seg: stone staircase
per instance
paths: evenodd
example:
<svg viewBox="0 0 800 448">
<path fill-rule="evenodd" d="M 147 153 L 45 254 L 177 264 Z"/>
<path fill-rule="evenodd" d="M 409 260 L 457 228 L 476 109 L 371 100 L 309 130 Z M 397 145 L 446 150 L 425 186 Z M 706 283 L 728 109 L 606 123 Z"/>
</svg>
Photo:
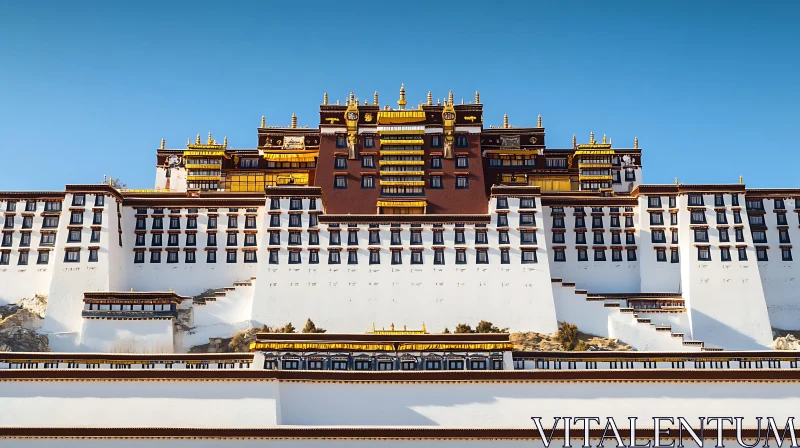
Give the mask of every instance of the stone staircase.
<svg viewBox="0 0 800 448">
<path fill-rule="evenodd" d="M 561 279 L 555 278 L 551 280 L 556 307 L 557 320 L 576 324 L 580 331 L 602 337 L 618 339 L 640 351 L 700 351 L 705 349 L 703 341 L 686 340 L 684 331 L 673 331 L 673 325 L 664 323 L 654 323 L 652 315 L 659 315 L 659 319 L 663 321 L 671 320 L 677 324 L 686 318 L 677 315 L 686 311 L 672 310 L 662 316 L 660 310 L 625 308 L 622 303 L 629 298 L 657 298 L 674 299 L 679 298 L 680 294 L 633 293 L 629 294 L 589 294 L 587 290 L 576 289 L 575 283 L 566 282 Z"/>
<path fill-rule="evenodd" d="M 253 324 L 251 319 L 256 277 L 235 282 L 230 286 L 215 290 L 212 294 L 194 298 L 192 302 L 192 327 L 184 333 L 184 348 L 208 343 L 209 338 L 220 338 L 231 337 L 236 333 L 250 328 Z"/>
</svg>

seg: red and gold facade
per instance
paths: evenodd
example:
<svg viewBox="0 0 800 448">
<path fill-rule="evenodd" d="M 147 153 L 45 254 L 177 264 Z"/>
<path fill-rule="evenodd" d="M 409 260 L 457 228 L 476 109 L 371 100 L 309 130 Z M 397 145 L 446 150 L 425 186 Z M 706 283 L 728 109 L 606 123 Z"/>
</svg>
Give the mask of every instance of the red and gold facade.
<svg viewBox="0 0 800 448">
<path fill-rule="evenodd" d="M 177 184 L 171 169 L 185 168 L 185 189 L 202 191 L 261 192 L 267 187 L 290 185 L 318 186 L 322 189 L 326 212 L 334 214 L 463 214 L 486 213 L 490 190 L 493 185 L 538 185 L 543 192 L 594 191 L 605 195 L 628 194 L 640 182 L 641 154 L 637 141 L 631 149 L 612 148 L 611 140 L 596 142 L 592 133 L 587 144 L 578 144 L 574 135 L 572 147 L 564 149 L 547 149 L 545 142 L 545 132 L 540 115 L 535 126 L 513 127 L 505 115 L 502 126 L 484 126 L 483 106 L 477 91 L 473 102 L 454 105 L 452 91 L 447 99 L 434 102 L 429 91 L 427 102 L 414 106 L 407 105 L 403 86 L 396 107 L 381 106 L 376 91 L 371 102 L 351 95 L 343 103 L 329 104 L 327 93 L 319 110 L 318 128 L 298 127 L 294 113 L 289 127 L 268 127 L 263 116 L 259 129 L 256 149 L 232 149 L 213 140 L 188 142 L 185 150 L 170 150 L 162 146 L 158 152 L 158 167 L 166 169 L 166 181 L 157 186 L 158 190 L 181 191 L 183 184 Z"/>
</svg>

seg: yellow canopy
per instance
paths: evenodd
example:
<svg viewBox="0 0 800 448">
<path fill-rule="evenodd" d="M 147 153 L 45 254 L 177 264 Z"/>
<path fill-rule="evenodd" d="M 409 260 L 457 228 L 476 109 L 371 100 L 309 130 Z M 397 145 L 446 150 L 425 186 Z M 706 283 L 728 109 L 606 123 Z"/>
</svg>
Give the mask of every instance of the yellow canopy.
<svg viewBox="0 0 800 448">
<path fill-rule="evenodd" d="M 425 201 L 378 201 L 376 206 L 383 207 L 425 207 L 428 203 Z"/>
<path fill-rule="evenodd" d="M 381 139 L 380 143 L 383 147 L 383 145 L 420 145 L 424 144 L 424 139 L 416 139 L 410 140 L 412 139 L 398 140 L 389 140 Z"/>
<path fill-rule="evenodd" d="M 379 163 L 381 165 L 424 165 L 424 161 L 422 160 L 405 161 L 385 160 L 380 160 Z"/>
<path fill-rule="evenodd" d="M 379 185 L 386 186 L 424 186 L 425 182 L 423 181 L 385 181 L 381 180 Z"/>
<path fill-rule="evenodd" d="M 298 152 L 287 153 L 279 152 L 265 153 L 264 157 L 267 161 L 278 162 L 314 162 L 318 155 L 318 151 L 307 151 L 309 152 L 296 153 Z"/>
<path fill-rule="evenodd" d="M 421 110 L 401 110 L 397 111 L 378 111 L 378 124 L 392 124 L 411 123 L 423 121 L 425 120 L 425 111 Z"/>
<path fill-rule="evenodd" d="M 424 155 L 424 151 L 422 150 L 383 150 L 383 148 L 380 152 L 381 155 Z"/>
</svg>

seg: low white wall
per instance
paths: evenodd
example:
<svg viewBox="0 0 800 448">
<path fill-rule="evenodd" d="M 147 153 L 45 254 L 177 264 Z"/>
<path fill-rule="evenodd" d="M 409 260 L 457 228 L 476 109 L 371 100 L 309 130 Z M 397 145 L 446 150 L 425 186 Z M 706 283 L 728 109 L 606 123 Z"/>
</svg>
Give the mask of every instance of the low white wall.
<svg viewBox="0 0 800 448">
<path fill-rule="evenodd" d="M 208 383 L 203 381 L 109 381 L 18 382 L 10 381 L 0 383 L 0 408 L 14 412 L 0 412 L 0 427 L 159 427 L 216 428 L 238 428 L 274 426 L 279 423 L 278 382 L 261 381 L 257 382 L 233 381 Z"/>
</svg>

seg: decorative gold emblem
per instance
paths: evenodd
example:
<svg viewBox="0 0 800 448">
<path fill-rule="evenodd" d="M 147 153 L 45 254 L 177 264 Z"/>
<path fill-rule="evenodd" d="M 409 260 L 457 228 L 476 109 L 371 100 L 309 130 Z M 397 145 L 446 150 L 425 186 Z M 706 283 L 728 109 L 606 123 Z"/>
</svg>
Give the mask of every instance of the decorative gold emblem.
<svg viewBox="0 0 800 448">
<path fill-rule="evenodd" d="M 467 116 L 463 117 L 465 121 L 469 121 L 474 123 L 474 121 L 478 118 L 475 116 Z"/>
<path fill-rule="evenodd" d="M 334 123 L 339 121 L 339 118 L 326 118 L 325 120 L 329 122 L 329 124 L 334 124 Z"/>
<path fill-rule="evenodd" d="M 355 111 L 349 111 L 346 116 L 347 120 L 349 120 L 354 121 L 358 119 L 358 113 Z"/>
<path fill-rule="evenodd" d="M 530 140 L 529 140 L 531 144 L 535 144 L 537 141 L 536 137 L 531 137 Z"/>
<path fill-rule="evenodd" d="M 371 122 L 373 117 L 371 113 L 365 113 L 364 118 L 365 121 L 367 122 Z"/>
<path fill-rule="evenodd" d="M 455 114 L 452 112 L 444 112 L 443 115 L 444 120 L 454 120 L 455 118 Z"/>
<path fill-rule="evenodd" d="M 282 140 L 278 139 L 280 140 L 277 140 L 276 143 L 275 141 L 276 145 L 280 145 L 282 144 Z"/>
</svg>

